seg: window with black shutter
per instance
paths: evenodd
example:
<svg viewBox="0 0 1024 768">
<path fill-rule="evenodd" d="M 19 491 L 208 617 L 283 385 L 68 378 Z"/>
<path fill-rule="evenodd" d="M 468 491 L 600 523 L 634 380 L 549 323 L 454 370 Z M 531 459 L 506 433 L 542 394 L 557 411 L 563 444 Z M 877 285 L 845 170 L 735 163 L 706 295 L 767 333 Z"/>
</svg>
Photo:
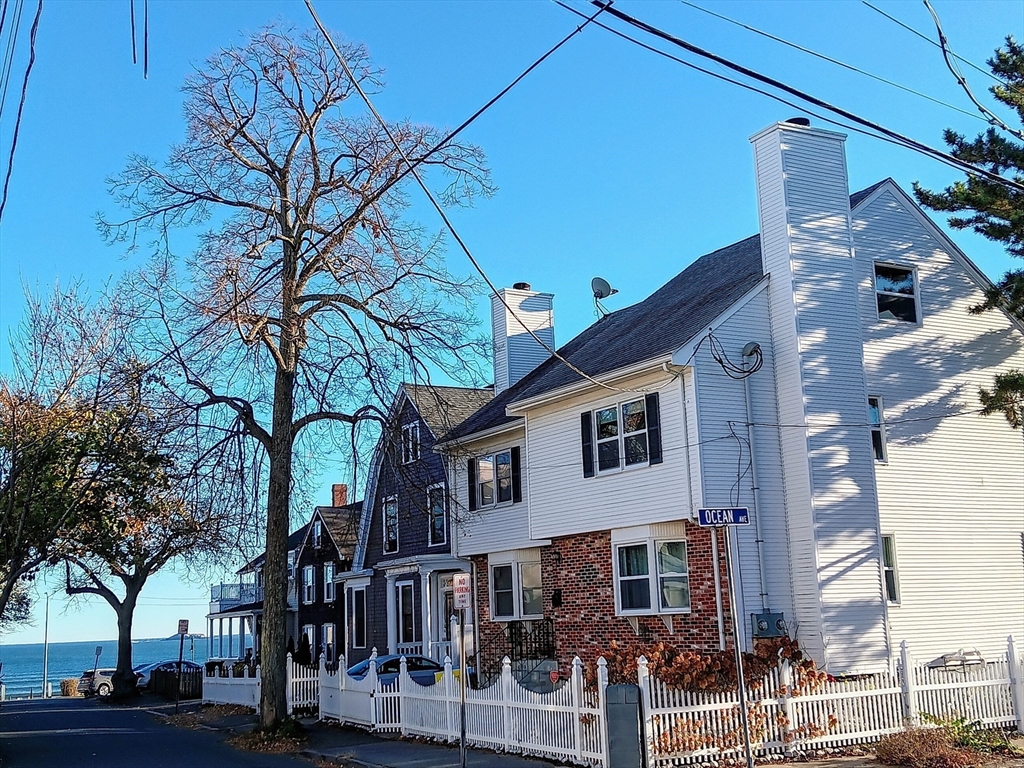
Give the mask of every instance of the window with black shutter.
<svg viewBox="0 0 1024 768">
<path fill-rule="evenodd" d="M 590 477 L 597 473 L 614 472 L 631 467 L 662 463 L 662 448 L 659 394 L 651 393 L 640 399 L 623 402 L 581 414 L 581 442 L 584 476 Z"/>
</svg>

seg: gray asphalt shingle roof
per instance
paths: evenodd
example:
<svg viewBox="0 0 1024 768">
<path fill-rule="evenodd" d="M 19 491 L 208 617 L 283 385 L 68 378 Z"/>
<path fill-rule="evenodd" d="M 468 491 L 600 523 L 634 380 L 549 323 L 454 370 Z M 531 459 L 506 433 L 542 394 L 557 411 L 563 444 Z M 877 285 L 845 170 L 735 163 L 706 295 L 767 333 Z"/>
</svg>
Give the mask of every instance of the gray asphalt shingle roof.
<svg viewBox="0 0 1024 768">
<path fill-rule="evenodd" d="M 608 315 L 592 325 L 558 350 L 560 355 L 590 376 L 596 376 L 672 352 L 709 324 L 763 278 L 759 235 L 754 235 L 701 257 L 643 301 Z M 553 391 L 582 380 L 581 376 L 554 357 L 550 357 L 511 388 L 502 392 L 444 436 L 443 440 L 453 440 L 510 423 L 520 418 L 506 415 L 506 407 L 512 403 Z M 850 196 L 851 209 L 890 179 L 885 179 Z"/>
<path fill-rule="evenodd" d="M 446 386 L 404 384 L 404 389 L 416 407 L 424 421 L 436 436 L 444 435 L 454 427 L 462 423 L 494 397 L 493 387 L 477 388 Z"/>
</svg>

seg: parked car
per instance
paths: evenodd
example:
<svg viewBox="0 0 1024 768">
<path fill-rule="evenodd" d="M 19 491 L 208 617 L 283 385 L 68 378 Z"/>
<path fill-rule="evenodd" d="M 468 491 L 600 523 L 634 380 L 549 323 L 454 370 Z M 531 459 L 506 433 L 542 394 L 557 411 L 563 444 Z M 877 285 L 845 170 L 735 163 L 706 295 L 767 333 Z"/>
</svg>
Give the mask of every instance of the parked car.
<svg viewBox="0 0 1024 768">
<path fill-rule="evenodd" d="M 150 670 L 150 674 L 154 671 L 167 672 L 177 672 L 178 660 L 171 660 L 158 663 Z M 204 669 L 201 665 L 188 661 L 181 661 L 181 668 L 182 672 L 189 672 Z"/>
<path fill-rule="evenodd" d="M 161 661 L 138 665 L 134 668 L 137 678 L 137 686 L 140 688 L 145 688 L 149 686 L 151 672 L 156 668 L 168 664 L 177 664 L 173 659 L 168 661 Z"/>
<path fill-rule="evenodd" d="M 409 675 L 418 684 L 426 686 L 431 685 L 440 680 L 440 676 L 444 669 L 443 665 L 427 657 L 414 655 L 405 656 Z M 390 684 L 397 678 L 400 671 L 401 655 L 381 655 L 376 657 L 378 678 L 382 684 Z M 354 665 L 348 669 L 348 676 L 361 680 L 368 673 L 370 660 L 368 659 Z"/>
<path fill-rule="evenodd" d="M 84 671 L 79 681 L 78 690 L 85 696 L 93 695 L 106 696 L 110 694 L 113 688 L 112 678 L 116 670 L 113 668 L 100 668 L 95 670 L 95 675 L 93 669 L 88 669 Z"/>
</svg>

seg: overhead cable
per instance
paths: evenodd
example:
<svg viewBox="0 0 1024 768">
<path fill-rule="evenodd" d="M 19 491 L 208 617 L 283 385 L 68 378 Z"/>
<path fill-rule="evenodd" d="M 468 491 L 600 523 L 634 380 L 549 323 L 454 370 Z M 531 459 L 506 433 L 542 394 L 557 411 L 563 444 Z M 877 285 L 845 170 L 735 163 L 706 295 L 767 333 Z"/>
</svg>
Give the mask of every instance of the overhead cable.
<svg viewBox="0 0 1024 768">
<path fill-rule="evenodd" d="M 390 127 L 376 109 L 317 15 L 311 0 L 304 1 L 315 23 L 326 40 L 358 93 L 368 108 L 409 168 L 410 172 L 461 249 L 480 276 L 522 328 L 549 354 L 582 378 L 600 387 L 616 392 L 637 391 L 615 387 L 598 380 L 585 372 L 561 355 L 538 336 L 535 331 L 527 326 L 505 299 L 483 269 L 417 170 L 414 164 L 394 135 Z M 601 4 L 598 11 L 570 33 L 569 38 L 579 33 L 596 17 L 611 7 L 611 2 Z"/>
<path fill-rule="evenodd" d="M 936 47 L 940 47 L 939 43 L 895 17 L 875 6 L 866 0 L 862 0 L 863 4 L 870 8 L 901 27 Z M 1007 86 L 1014 90 L 1021 92 L 1019 87 L 999 77 L 992 72 L 981 67 L 967 59 L 957 55 L 953 54 L 958 60 L 990 78 Z"/>
<path fill-rule="evenodd" d="M 38 0 L 37 9 L 30 33 L 30 47 L 29 60 L 24 77 L 19 105 L 14 128 L 12 141 L 0 204 L 0 220 L 1 222 L 8 197 L 9 185 L 13 170 L 14 159 L 27 92 L 29 79 L 35 60 L 35 48 L 37 32 L 43 6 L 43 0 Z"/>
<path fill-rule="evenodd" d="M 792 48 L 843 68 L 935 103 L 975 119 L 984 120 L 979 115 L 883 77 L 866 71 L 855 66 L 805 47 L 698 5 L 688 0 L 679 0 L 682 4 Z"/>
<path fill-rule="evenodd" d="M 1024 185 L 959 159 L 947 153 L 899 133 L 780 81 L 706 50 L 639 19 L 624 13 L 602 0 L 589 0 L 592 5 L 605 9 L 608 13 L 621 21 L 689 52 L 715 62 L 743 75 L 790 94 L 798 98 L 900 142 L 905 146 L 944 162 L 961 171 L 983 177 L 990 181 L 1024 192 Z"/>
</svg>

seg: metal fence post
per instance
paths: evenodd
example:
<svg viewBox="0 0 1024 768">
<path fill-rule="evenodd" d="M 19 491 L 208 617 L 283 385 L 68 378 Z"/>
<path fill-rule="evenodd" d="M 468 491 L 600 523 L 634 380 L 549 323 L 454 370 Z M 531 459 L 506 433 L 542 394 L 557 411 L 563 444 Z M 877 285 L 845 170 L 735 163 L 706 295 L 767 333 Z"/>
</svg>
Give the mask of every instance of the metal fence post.
<svg viewBox="0 0 1024 768">
<path fill-rule="evenodd" d="M 1024 665 L 1021 658 L 1016 649 L 1014 639 L 1011 634 L 1007 639 L 1007 657 L 1009 674 L 1011 682 L 1011 696 L 1018 732 L 1024 732 Z"/>
<path fill-rule="evenodd" d="M 904 713 L 905 723 L 914 726 L 919 725 L 919 717 L 917 707 L 917 696 L 912 659 L 909 653 L 907 642 L 903 640 L 900 645 L 901 663 L 902 672 L 901 677 L 901 685 L 904 702 Z"/>
<path fill-rule="evenodd" d="M 288 715 L 291 715 L 293 711 L 293 697 L 292 686 L 293 670 L 292 668 L 293 662 L 291 653 L 286 653 L 286 710 Z"/>
</svg>

